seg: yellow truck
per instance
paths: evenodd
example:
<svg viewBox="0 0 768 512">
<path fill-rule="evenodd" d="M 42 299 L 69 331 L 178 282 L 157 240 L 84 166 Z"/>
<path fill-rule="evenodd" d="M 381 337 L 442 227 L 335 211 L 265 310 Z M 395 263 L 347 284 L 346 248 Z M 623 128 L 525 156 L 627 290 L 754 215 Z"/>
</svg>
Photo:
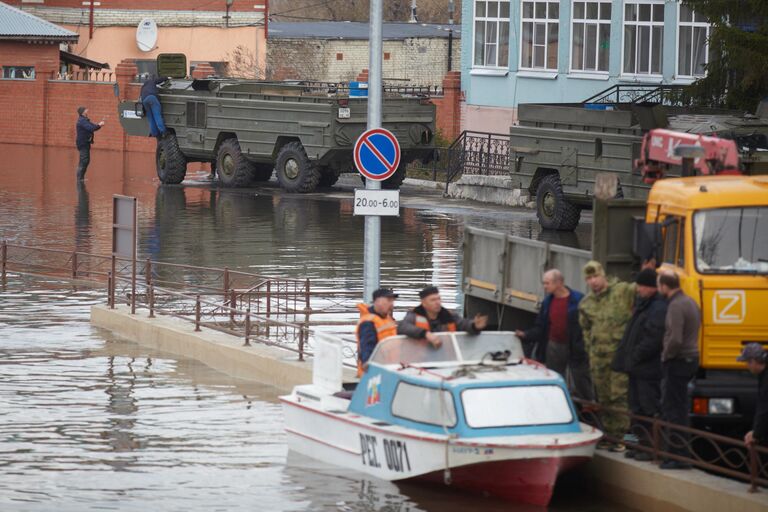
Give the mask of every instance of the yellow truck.
<svg viewBox="0 0 768 512">
<path fill-rule="evenodd" d="M 768 176 L 709 176 L 659 180 L 652 187 L 647 202 L 617 199 L 595 201 L 591 250 L 578 249 L 470 227 L 465 232 L 463 274 L 465 315 L 488 314 L 492 322 L 504 330 L 524 327 L 533 320 L 543 297 L 540 281 L 542 272 L 549 268 L 560 268 L 570 287 L 586 292 L 580 268 L 588 261 L 596 258 L 606 266 L 608 273 L 630 280 L 643 260 L 655 256 L 662 269 L 672 270 L 680 276 L 684 291 L 698 302 L 702 312 L 700 342 L 701 366 L 691 388 L 691 422 L 696 426 L 737 434 L 750 424 L 755 405 L 756 383 L 736 358 L 745 343 L 758 342 L 768 347 Z"/>
</svg>

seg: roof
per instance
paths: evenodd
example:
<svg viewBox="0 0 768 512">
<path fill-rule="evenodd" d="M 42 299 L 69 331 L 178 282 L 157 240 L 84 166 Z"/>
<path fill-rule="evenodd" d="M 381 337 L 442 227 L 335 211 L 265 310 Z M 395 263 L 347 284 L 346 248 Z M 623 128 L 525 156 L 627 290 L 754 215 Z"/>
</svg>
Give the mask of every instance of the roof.
<svg viewBox="0 0 768 512">
<path fill-rule="evenodd" d="M 53 42 L 77 41 L 79 37 L 76 33 L 67 30 L 61 27 L 1 2 L 0 3 L 0 40 L 45 40 Z"/>
<path fill-rule="evenodd" d="M 271 22 L 269 26 L 269 38 L 274 39 L 304 39 L 369 40 L 369 24 L 364 22 L 329 21 L 327 22 Z M 408 38 L 448 38 L 451 28 L 455 37 L 460 39 L 461 31 L 460 25 L 450 25 L 407 23 L 383 23 L 383 40 L 400 40 Z"/>
<path fill-rule="evenodd" d="M 109 69 L 110 67 L 108 63 L 101 63 L 66 51 L 60 50 L 60 60 L 65 63 L 77 65 L 82 68 L 101 69 Z"/>
<path fill-rule="evenodd" d="M 662 214 L 666 208 L 681 211 L 688 211 L 700 209 L 746 206 L 768 206 L 768 176 L 701 176 L 697 177 L 664 179 L 655 183 L 649 195 L 648 203 L 662 205 Z"/>
</svg>

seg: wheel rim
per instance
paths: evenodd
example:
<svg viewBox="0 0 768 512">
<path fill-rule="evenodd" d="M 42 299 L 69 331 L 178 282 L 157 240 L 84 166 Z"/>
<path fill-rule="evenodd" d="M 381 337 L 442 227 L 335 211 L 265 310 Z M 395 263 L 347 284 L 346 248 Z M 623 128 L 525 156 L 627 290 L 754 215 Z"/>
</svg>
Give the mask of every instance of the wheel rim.
<svg viewBox="0 0 768 512">
<path fill-rule="evenodd" d="M 551 192 L 547 192 L 544 197 L 542 203 L 542 208 L 544 215 L 550 218 L 554 217 L 556 211 L 556 207 L 557 201 L 555 197 Z"/>
<path fill-rule="evenodd" d="M 231 155 L 227 154 L 222 158 L 220 170 L 223 174 L 229 177 L 233 175 L 235 170 L 235 164 L 234 160 Z"/>
<path fill-rule="evenodd" d="M 291 180 L 295 180 L 299 175 L 299 166 L 298 162 L 294 159 L 288 159 L 284 166 L 284 173 L 287 178 Z"/>
</svg>

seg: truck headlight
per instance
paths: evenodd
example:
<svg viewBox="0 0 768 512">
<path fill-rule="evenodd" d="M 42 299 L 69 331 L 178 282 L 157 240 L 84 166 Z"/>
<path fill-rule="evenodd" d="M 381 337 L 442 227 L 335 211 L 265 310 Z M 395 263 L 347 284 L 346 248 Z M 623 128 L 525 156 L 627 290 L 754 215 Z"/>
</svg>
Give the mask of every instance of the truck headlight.
<svg viewBox="0 0 768 512">
<path fill-rule="evenodd" d="M 708 406 L 708 413 L 714 415 L 733 414 L 734 410 L 734 398 L 710 398 Z"/>
</svg>

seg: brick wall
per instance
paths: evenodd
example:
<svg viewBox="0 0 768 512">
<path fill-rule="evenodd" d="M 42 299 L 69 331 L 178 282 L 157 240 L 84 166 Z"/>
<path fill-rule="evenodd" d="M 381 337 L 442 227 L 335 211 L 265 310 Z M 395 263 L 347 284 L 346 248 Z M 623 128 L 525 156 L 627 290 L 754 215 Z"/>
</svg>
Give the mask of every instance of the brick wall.
<svg viewBox="0 0 768 512">
<path fill-rule="evenodd" d="M 206 0 L 164 0 L 160 2 L 156 0 L 102 0 L 100 5 L 95 5 L 95 11 L 107 6 L 113 9 L 156 10 L 184 10 L 213 11 L 225 9 L 225 0 L 216 1 Z M 5 0 L 5 3 L 18 7 L 67 7 L 88 10 L 89 6 L 82 0 L 39 0 L 35 1 L 23 0 Z M 246 2 L 240 1 L 234 2 L 229 11 L 253 11 L 254 5 L 263 5 L 265 0 L 250 0 Z"/>
<path fill-rule="evenodd" d="M 291 39 L 270 38 L 267 50 L 267 71 L 269 79 L 298 79 L 336 82 L 353 80 L 360 70 L 368 67 L 369 61 L 368 41 L 362 40 Z M 448 40 L 443 38 L 410 38 L 402 40 L 383 41 L 384 58 L 383 63 L 383 74 L 386 79 L 403 80 L 402 84 L 415 85 L 439 85 L 447 70 Z M 460 69 L 460 39 L 456 38 L 453 42 L 452 69 L 456 70 Z"/>
</svg>

